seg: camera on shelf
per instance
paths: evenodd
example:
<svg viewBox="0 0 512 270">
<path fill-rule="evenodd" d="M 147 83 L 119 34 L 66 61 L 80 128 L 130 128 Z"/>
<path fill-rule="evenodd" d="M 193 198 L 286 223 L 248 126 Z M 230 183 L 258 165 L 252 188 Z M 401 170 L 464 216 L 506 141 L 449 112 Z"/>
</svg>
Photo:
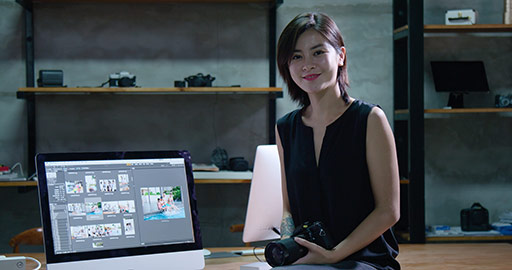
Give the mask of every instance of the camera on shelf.
<svg viewBox="0 0 512 270">
<path fill-rule="evenodd" d="M 246 160 L 242 157 L 234 157 L 229 159 L 229 169 L 233 171 L 246 171 L 249 169 L 248 166 L 248 161 Z"/>
<path fill-rule="evenodd" d="M 512 107 L 512 95 L 496 95 L 495 98 L 495 106 L 498 108 L 507 108 Z"/>
<path fill-rule="evenodd" d="M 210 75 L 209 74 L 205 76 L 201 73 L 196 74 L 198 75 L 193 75 L 188 77 L 184 79 L 187 83 L 189 88 L 190 87 L 211 87 L 212 85 L 212 81 L 216 80 L 215 79 L 215 77 L 213 77 Z"/>
<path fill-rule="evenodd" d="M 125 71 L 120 71 L 122 72 L 110 74 L 109 77 L 109 87 L 134 87 L 136 84 L 136 76 Z"/>
<path fill-rule="evenodd" d="M 489 222 L 489 215 L 488 210 L 483 207 L 480 203 L 476 202 L 470 208 L 462 209 L 460 213 L 461 223 L 461 227 L 462 231 L 487 231 L 491 229 Z"/>
<path fill-rule="evenodd" d="M 335 246 L 332 240 L 325 230 L 321 222 L 317 221 L 318 222 L 306 222 L 295 229 L 291 237 L 270 243 L 265 248 L 265 256 L 267 263 L 273 267 L 287 265 L 291 264 L 308 253 L 308 249 L 300 245 L 293 240 L 294 237 L 299 237 L 316 244 L 326 249 L 331 249 Z"/>
<path fill-rule="evenodd" d="M 63 71 L 61 70 L 39 70 L 39 78 L 37 79 L 37 83 L 38 87 L 64 87 L 63 82 Z"/>
</svg>

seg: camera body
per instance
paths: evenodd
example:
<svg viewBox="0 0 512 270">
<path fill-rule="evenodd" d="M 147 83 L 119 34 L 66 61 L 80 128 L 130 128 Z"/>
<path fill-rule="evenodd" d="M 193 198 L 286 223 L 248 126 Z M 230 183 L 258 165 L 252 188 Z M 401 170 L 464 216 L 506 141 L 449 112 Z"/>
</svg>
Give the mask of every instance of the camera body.
<svg viewBox="0 0 512 270">
<path fill-rule="evenodd" d="M 295 237 L 299 237 L 316 244 L 326 249 L 331 249 L 334 247 L 334 243 L 331 237 L 327 233 L 322 223 L 318 221 L 316 222 L 306 222 L 296 228 L 291 236 L 292 237 L 269 243 L 265 248 L 265 256 L 267 263 L 273 267 L 287 265 L 291 264 L 300 258 L 305 256 L 308 252 L 308 249 L 296 243 L 293 239 Z"/>
<path fill-rule="evenodd" d="M 216 80 L 214 79 L 216 78 L 209 75 L 204 76 L 202 73 L 198 73 L 197 75 L 193 75 L 188 77 L 184 79 L 188 84 L 188 87 L 211 87 L 212 85 L 212 81 Z"/>
<path fill-rule="evenodd" d="M 476 202 L 470 208 L 462 209 L 460 213 L 461 223 L 461 229 L 464 231 L 487 231 L 491 229 L 489 222 L 489 217 L 488 210 L 483 207 L 480 203 Z"/>
<path fill-rule="evenodd" d="M 512 107 L 512 95 L 496 95 L 495 98 L 495 106 L 498 108 L 507 108 Z"/>
<path fill-rule="evenodd" d="M 61 70 L 39 70 L 39 78 L 37 79 L 37 83 L 38 87 L 63 87 L 63 71 Z"/>
<path fill-rule="evenodd" d="M 249 169 L 248 166 L 248 161 L 246 160 L 242 157 L 234 157 L 229 159 L 229 166 L 230 170 L 235 171 L 246 171 Z"/>
<path fill-rule="evenodd" d="M 112 87 L 133 87 L 137 84 L 135 84 L 136 80 L 136 76 L 125 71 L 120 71 L 122 72 L 110 74 L 109 79 L 109 86 Z"/>
</svg>

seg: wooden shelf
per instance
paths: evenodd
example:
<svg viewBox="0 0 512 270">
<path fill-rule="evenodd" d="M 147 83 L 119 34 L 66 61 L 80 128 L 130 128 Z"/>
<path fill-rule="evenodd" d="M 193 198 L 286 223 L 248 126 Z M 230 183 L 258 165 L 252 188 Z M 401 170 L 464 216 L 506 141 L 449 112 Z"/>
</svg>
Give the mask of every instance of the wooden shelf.
<svg viewBox="0 0 512 270">
<path fill-rule="evenodd" d="M 251 179 L 196 179 L 195 178 L 194 183 L 199 184 L 244 184 L 251 183 Z M 36 187 L 37 185 L 37 181 L 0 181 L 0 187 L 27 187 L 32 186 Z"/>
<path fill-rule="evenodd" d="M 37 186 L 37 181 L 1 181 L 0 183 L 0 187 L 22 187 L 33 186 Z"/>
<path fill-rule="evenodd" d="M 41 3 L 101 3 L 174 3 L 172 2 L 181 3 L 250 3 L 259 2 L 264 3 L 273 2 L 277 0 L 24 0 L 24 2 Z M 22 1 L 18 0 L 16 1 Z"/>
<path fill-rule="evenodd" d="M 195 182 L 197 184 L 242 184 L 251 183 L 251 180 L 249 179 L 195 179 L 194 183 Z"/>
<path fill-rule="evenodd" d="M 234 184 L 251 183 L 252 176 L 252 172 L 248 171 L 239 172 L 235 171 L 221 171 L 215 172 L 193 171 L 195 182 L 197 184 Z"/>
<path fill-rule="evenodd" d="M 274 87 L 207 87 L 195 87 L 173 88 L 154 88 L 132 87 L 109 88 L 105 87 L 30 87 L 20 88 L 19 87 L 18 94 L 31 93 L 43 94 L 74 93 L 135 93 L 139 94 L 150 93 L 158 93 L 162 94 L 169 93 L 215 93 L 219 92 L 234 93 L 259 93 L 282 92 L 282 88 Z"/>
<path fill-rule="evenodd" d="M 512 24 L 476 24 L 474 25 L 424 25 L 424 33 L 487 33 L 508 32 L 512 32 Z M 409 29 L 408 25 L 407 25 L 394 29 L 393 33 L 395 39 L 400 39 L 407 36 Z"/>
<path fill-rule="evenodd" d="M 424 113 L 429 114 L 451 114 L 472 113 L 489 113 L 508 112 L 512 112 L 512 108 L 457 108 L 455 109 L 426 109 L 425 108 Z M 408 114 L 410 110 L 406 109 L 402 109 L 404 110 L 395 110 L 395 114 L 399 115 L 402 114 Z"/>
<path fill-rule="evenodd" d="M 504 235 L 482 236 L 478 236 L 426 236 L 426 242 L 431 243 L 440 243 L 453 242 L 451 243 L 460 242 L 507 242 L 512 241 L 512 236 Z M 394 234 L 398 236 L 406 242 L 410 241 L 410 233 L 406 231 L 403 231 L 396 229 Z"/>
<path fill-rule="evenodd" d="M 476 236 L 427 236 L 426 239 L 427 242 L 476 242 L 497 241 L 512 241 L 512 236 L 505 235 L 485 236 L 478 236 L 474 235 Z"/>
<path fill-rule="evenodd" d="M 477 24 L 473 25 L 424 25 L 424 33 L 467 33 L 486 32 L 490 33 L 499 32 L 512 32 L 512 24 Z"/>
<path fill-rule="evenodd" d="M 458 108 L 454 109 L 425 109 L 425 113 L 454 113 L 487 113 L 508 112 L 512 112 L 512 108 Z"/>
<path fill-rule="evenodd" d="M 393 30 L 393 34 L 399 34 L 403 32 L 407 32 L 408 30 L 408 25 L 404 25 L 404 26 L 397 28 Z"/>
</svg>

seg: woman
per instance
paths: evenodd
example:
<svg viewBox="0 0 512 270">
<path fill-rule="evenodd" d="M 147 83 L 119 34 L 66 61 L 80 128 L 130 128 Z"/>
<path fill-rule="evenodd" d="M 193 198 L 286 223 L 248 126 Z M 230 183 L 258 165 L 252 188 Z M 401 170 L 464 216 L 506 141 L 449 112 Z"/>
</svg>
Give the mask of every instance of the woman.
<svg viewBox="0 0 512 270">
<path fill-rule="evenodd" d="M 295 227 L 307 222 L 321 221 L 337 246 L 330 250 L 296 237 L 295 241 L 310 251 L 292 265 L 283 268 L 301 269 L 401 269 L 395 258 L 398 253 L 398 246 L 390 227 L 399 220 L 399 176 L 393 135 L 384 113 L 379 107 L 350 97 L 347 92 L 348 85 L 347 60 L 343 39 L 335 22 L 323 13 L 306 13 L 297 16 L 286 26 L 279 39 L 277 60 L 280 73 L 287 85 L 291 98 L 303 107 L 292 112 L 278 120 L 276 127 L 277 143 L 281 162 L 284 208 L 281 228 L 282 238 L 290 237 Z"/>
</svg>

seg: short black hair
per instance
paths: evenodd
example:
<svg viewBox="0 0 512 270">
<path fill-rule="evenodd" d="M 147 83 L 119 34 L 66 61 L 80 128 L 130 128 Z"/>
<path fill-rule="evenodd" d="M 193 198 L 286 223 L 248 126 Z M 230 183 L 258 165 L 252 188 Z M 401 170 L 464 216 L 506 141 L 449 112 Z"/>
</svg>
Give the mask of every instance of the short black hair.
<svg viewBox="0 0 512 270">
<path fill-rule="evenodd" d="M 338 53 L 341 53 L 341 48 L 345 46 L 342 36 L 335 22 L 327 15 L 323 13 L 309 12 L 297 15 L 292 21 L 290 21 L 281 34 L 277 46 L 277 62 L 279 71 L 284 80 L 287 84 L 290 98 L 304 107 L 308 106 L 310 102 L 309 98 L 306 92 L 301 89 L 292 79 L 289 69 L 289 64 L 293 55 L 298 38 L 308 29 L 313 29 L 319 33 L 335 48 Z M 348 104 L 349 100 L 347 89 L 349 86 L 347 68 L 347 58 L 345 55 L 343 66 L 338 67 L 337 80 L 343 100 Z"/>
</svg>

